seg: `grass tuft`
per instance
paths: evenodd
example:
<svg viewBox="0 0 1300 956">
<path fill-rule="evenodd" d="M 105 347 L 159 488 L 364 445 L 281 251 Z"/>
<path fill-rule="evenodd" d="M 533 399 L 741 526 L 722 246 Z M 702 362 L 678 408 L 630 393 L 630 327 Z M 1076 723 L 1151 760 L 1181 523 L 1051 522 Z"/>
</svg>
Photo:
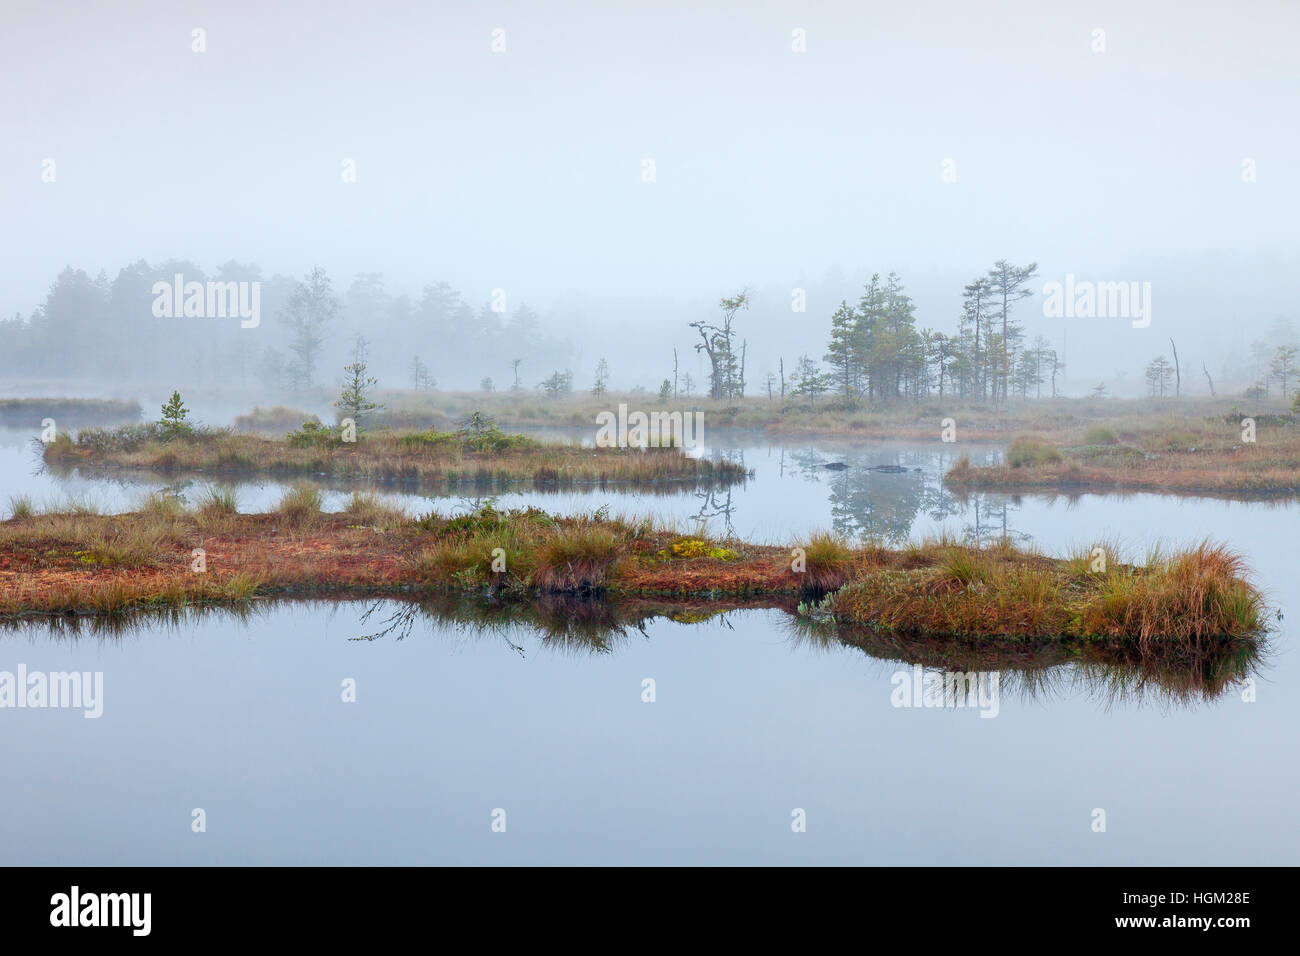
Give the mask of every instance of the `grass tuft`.
<svg viewBox="0 0 1300 956">
<path fill-rule="evenodd" d="M 1016 468 L 1058 463 L 1063 459 L 1059 450 L 1041 439 L 1030 437 L 1020 437 L 1012 442 L 1006 453 L 1006 462 L 1009 467 Z"/>
<path fill-rule="evenodd" d="M 303 527 L 311 525 L 319 519 L 323 500 L 321 491 L 315 487 L 304 485 L 297 485 L 287 490 L 276 509 L 290 526 Z"/>
<path fill-rule="evenodd" d="M 853 557 L 852 551 L 844 539 L 830 532 L 819 532 L 810 538 L 804 550 L 806 563 L 805 584 L 808 589 L 821 592 L 834 590 L 842 586 L 849 578 Z"/>
<path fill-rule="evenodd" d="M 37 512 L 33 499 L 27 495 L 14 495 L 9 498 L 10 520 L 21 520 L 33 517 Z"/>
</svg>

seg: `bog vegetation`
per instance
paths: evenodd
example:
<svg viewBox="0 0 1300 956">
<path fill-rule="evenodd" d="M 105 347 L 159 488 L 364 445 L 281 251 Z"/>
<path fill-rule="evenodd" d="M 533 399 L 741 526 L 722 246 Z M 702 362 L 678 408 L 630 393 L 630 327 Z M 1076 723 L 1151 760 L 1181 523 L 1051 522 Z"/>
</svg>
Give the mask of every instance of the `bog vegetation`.
<svg viewBox="0 0 1300 956">
<path fill-rule="evenodd" d="M 1265 605 L 1240 557 L 1212 543 L 1130 564 L 1111 547 L 1100 567 L 1092 550 L 1057 559 L 1002 542 L 990 548 L 976 548 L 942 537 L 895 549 L 871 544 L 856 547 L 828 533 L 780 546 L 712 538 L 702 530 L 594 513 L 558 517 L 533 508 L 505 512 L 488 507 L 460 515 L 413 517 L 370 495 L 356 494 L 341 513 L 323 513 L 319 491 L 300 486 L 289 490 L 274 513 L 241 515 L 230 495 L 214 489 L 191 509 L 167 495 L 153 495 L 134 513 L 103 517 L 88 509 L 38 514 L 28 502 L 13 503 L 12 517 L 0 524 L 0 611 L 11 616 L 37 612 L 120 611 L 143 606 L 231 600 L 259 595 L 329 593 L 363 596 L 416 592 L 504 593 L 529 598 L 552 594 L 800 601 L 807 619 L 868 626 L 892 633 L 1031 640 L 1089 638 L 1188 645 L 1214 637 L 1246 638 L 1263 633 Z M 194 571 L 194 548 L 202 545 L 204 572 Z"/>
</svg>

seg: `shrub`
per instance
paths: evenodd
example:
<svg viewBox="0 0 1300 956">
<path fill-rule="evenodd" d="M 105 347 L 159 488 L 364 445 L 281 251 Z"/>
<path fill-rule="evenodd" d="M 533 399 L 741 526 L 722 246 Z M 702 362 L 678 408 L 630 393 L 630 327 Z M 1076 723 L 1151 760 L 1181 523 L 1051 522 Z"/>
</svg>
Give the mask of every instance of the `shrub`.
<svg viewBox="0 0 1300 956">
<path fill-rule="evenodd" d="M 300 429 L 288 433 L 287 439 L 290 445 L 294 447 L 332 447 L 342 444 L 342 427 L 325 425 L 318 422 L 304 421 Z"/>
<path fill-rule="evenodd" d="M 1039 439 L 1033 438 L 1018 438 L 1013 441 L 1006 454 L 1006 462 L 1010 467 L 1017 468 L 1027 465 L 1033 466 L 1058 463 L 1062 460 L 1062 456 L 1056 448 Z"/>
</svg>

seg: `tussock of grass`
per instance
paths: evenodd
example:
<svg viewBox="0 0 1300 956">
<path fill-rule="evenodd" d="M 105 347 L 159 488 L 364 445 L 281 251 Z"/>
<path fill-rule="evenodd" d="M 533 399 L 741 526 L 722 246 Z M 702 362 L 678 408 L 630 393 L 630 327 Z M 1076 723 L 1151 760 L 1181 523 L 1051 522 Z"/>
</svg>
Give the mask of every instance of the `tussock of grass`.
<svg viewBox="0 0 1300 956">
<path fill-rule="evenodd" d="M 1006 463 L 1009 467 L 1016 468 L 1058 463 L 1063 459 L 1059 450 L 1041 439 L 1030 437 L 1020 437 L 1012 442 L 1006 453 Z"/>
<path fill-rule="evenodd" d="M 933 567 L 909 571 L 889 570 L 855 579 L 833 597 L 833 614 L 846 621 L 910 633 L 965 635 L 996 635 L 1025 638 L 1072 637 L 1126 638 L 1180 642 L 1255 634 L 1263 631 L 1264 598 L 1250 582 L 1242 558 L 1222 547 L 1203 544 L 1192 550 L 1168 557 L 1157 556 L 1146 566 L 1130 566 L 1111 559 L 1104 574 L 1090 572 L 1090 554 L 1056 560 L 1012 550 L 947 548 Z"/>
<path fill-rule="evenodd" d="M 991 569 L 984 556 L 978 552 L 967 548 L 949 547 L 944 550 L 938 565 L 940 580 L 969 587 L 986 583 L 991 576 Z"/>
<path fill-rule="evenodd" d="M 491 551 L 483 542 L 460 539 L 447 539 L 439 541 L 422 551 L 412 562 L 412 567 L 421 580 L 431 584 L 436 582 L 458 577 L 469 573 L 473 580 L 483 579 L 491 565 Z"/>
<path fill-rule="evenodd" d="M 360 525 L 382 529 L 394 527 L 409 522 L 410 518 L 402 508 L 387 503 L 376 494 L 369 492 L 356 492 L 349 499 L 343 511 L 347 516 Z"/>
<path fill-rule="evenodd" d="M 1141 570 L 1117 566 L 1106 575 L 1100 594 L 1081 610 L 1079 628 L 1087 633 L 1111 636 L 1134 636 L 1144 641 L 1161 638 L 1193 639 L 1223 634 L 1250 633 L 1263 626 L 1264 603 L 1262 595 L 1247 581 L 1244 559 L 1224 547 L 1205 543 L 1190 551 L 1163 558 Z"/>
<path fill-rule="evenodd" d="M 10 520 L 19 520 L 30 518 L 35 515 L 37 510 L 32 498 L 27 495 L 13 495 L 9 499 Z"/>
<path fill-rule="evenodd" d="M 534 579 L 537 586 L 547 591 L 588 591 L 601 589 L 619 558 L 618 540 L 610 529 L 596 527 L 581 527 L 553 536 L 546 540 L 538 550 Z"/>
<path fill-rule="evenodd" d="M 145 496 L 141 501 L 137 509 L 142 513 L 165 519 L 177 518 L 185 513 L 185 506 L 183 502 L 177 495 L 163 491 L 154 491 Z"/>
<path fill-rule="evenodd" d="M 70 496 L 62 510 L 67 513 L 80 516 L 92 516 L 101 514 L 101 509 L 98 503 L 83 494 Z M 47 512 L 58 510 L 53 508 L 46 508 Z"/>
<path fill-rule="evenodd" d="M 216 486 L 207 486 L 200 495 L 197 502 L 198 513 L 225 516 L 231 516 L 238 513 L 237 494 L 234 488 L 223 488 Z"/>
<path fill-rule="evenodd" d="M 322 492 L 313 486 L 297 485 L 286 491 L 277 507 L 277 511 L 289 525 L 296 527 L 306 526 L 315 522 L 320 516 L 322 504 Z"/>
<path fill-rule="evenodd" d="M 220 533 L 232 527 L 238 514 L 237 497 L 235 489 L 225 489 L 214 486 L 208 486 L 201 493 L 196 501 L 195 516 L 200 528 L 209 533 Z"/>
<path fill-rule="evenodd" d="M 820 532 L 811 537 L 804 549 L 806 565 L 805 578 L 806 587 L 810 590 L 821 592 L 834 590 L 840 587 L 848 580 L 853 561 L 853 552 L 843 538 L 828 532 Z"/>
</svg>

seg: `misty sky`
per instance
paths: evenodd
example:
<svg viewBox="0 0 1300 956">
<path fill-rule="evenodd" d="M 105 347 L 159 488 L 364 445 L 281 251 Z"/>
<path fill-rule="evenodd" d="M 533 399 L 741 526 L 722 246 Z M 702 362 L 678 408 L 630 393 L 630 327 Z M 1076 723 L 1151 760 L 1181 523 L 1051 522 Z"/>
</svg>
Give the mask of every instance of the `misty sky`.
<svg viewBox="0 0 1300 956">
<path fill-rule="evenodd" d="M 0 267 L 0 313 L 31 312 L 63 265 L 110 272 L 135 259 L 189 258 L 210 269 L 232 257 L 291 274 L 322 264 L 342 290 L 355 271 L 380 271 L 400 291 L 442 278 L 479 304 L 497 287 L 547 313 L 565 312 L 585 367 L 607 352 L 615 373 L 659 381 L 665 348 L 691 346 L 687 321 L 713 314 L 717 298 L 748 284 L 759 292 L 751 326 L 755 369 L 807 349 L 819 358 L 838 295 L 854 296 L 872 271 L 899 271 L 917 301 L 919 325 L 954 329 L 963 285 L 998 258 L 1040 263 L 1041 282 L 1064 277 L 1153 282 L 1153 325 L 1137 331 L 1121 320 L 1069 323 L 1072 378 L 1140 367 L 1174 335 L 1194 363 L 1243 345 L 1284 313 L 1296 320 L 1300 151 L 1300 3 L 857 3 L 402 3 L 126 2 L 111 4 L 6 1 L 0 33 L 0 203 L 5 225 Z M 1026 304 L 1027 331 L 1059 342 L 1066 323 Z M 789 313 L 792 287 L 811 289 L 807 316 Z M 206 53 L 192 52 L 192 29 L 206 30 Z M 357 182 L 341 182 L 343 159 L 355 159 Z M 56 160 L 57 182 L 40 181 L 45 158 Z M 791 51 L 794 29 L 806 29 L 807 52 Z M 1242 161 L 1255 161 L 1258 182 L 1242 182 Z M 954 160 L 957 182 L 941 181 L 943 160 Z M 1105 53 L 1093 53 L 1093 29 L 1105 30 Z M 656 182 L 642 181 L 644 159 L 654 159 Z M 496 28 L 504 30 L 506 52 L 491 52 Z"/>
</svg>

